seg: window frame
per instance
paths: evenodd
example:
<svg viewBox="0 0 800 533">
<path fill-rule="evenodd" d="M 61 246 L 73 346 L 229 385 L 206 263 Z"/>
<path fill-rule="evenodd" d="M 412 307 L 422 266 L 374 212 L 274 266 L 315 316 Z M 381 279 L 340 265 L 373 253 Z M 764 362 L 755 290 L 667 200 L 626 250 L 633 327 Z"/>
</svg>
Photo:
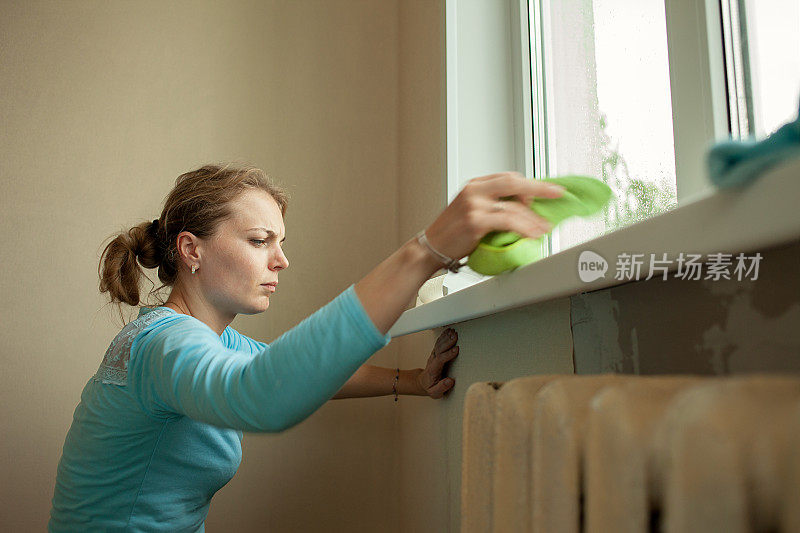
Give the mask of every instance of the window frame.
<svg viewBox="0 0 800 533">
<path fill-rule="evenodd" d="M 549 175 L 548 116 L 553 115 L 547 97 L 547 80 L 543 52 L 549 29 L 542 21 L 547 19 L 548 0 L 445 0 L 447 140 L 447 200 L 449 205 L 468 179 L 503 170 L 516 171 L 535 179 Z M 670 88 L 672 106 L 677 196 L 679 205 L 705 195 L 711 186 L 705 178 L 705 153 L 710 143 L 729 135 L 730 130 L 721 27 L 720 0 L 665 0 Z M 443 284 L 446 295 L 490 278 L 467 270 L 459 273 L 446 273 Z M 492 110 L 503 110 L 492 118 L 474 101 L 495 101 Z M 542 258 L 552 255 L 553 235 L 542 240 Z M 502 76 L 485 76 L 492 63 L 505 65 Z M 528 39 L 530 27 L 537 38 Z M 505 151 L 497 142 L 506 142 Z"/>
<path fill-rule="evenodd" d="M 445 0 L 446 105 L 446 135 L 447 203 L 451 203 L 469 179 L 500 171 L 517 171 L 526 176 L 538 176 L 546 174 L 546 162 L 541 157 L 534 161 L 534 135 L 545 135 L 544 115 L 537 122 L 537 131 L 533 130 L 532 95 L 539 105 L 543 105 L 543 94 L 532 94 L 530 59 L 527 33 L 528 17 L 527 0 Z M 448 293 L 490 278 L 465 269 L 461 272 L 445 274 L 444 286 Z M 543 242 L 542 256 L 550 255 L 550 235 Z M 497 65 L 501 66 L 499 76 L 487 76 Z M 492 100 L 496 105 L 490 109 L 477 104 Z"/>
<path fill-rule="evenodd" d="M 706 178 L 705 155 L 711 142 L 729 137 L 728 101 L 720 19 L 720 0 L 665 0 L 678 200 L 676 208 L 564 250 L 506 274 L 476 281 L 468 272 L 446 273 L 442 285 L 457 290 L 404 312 L 388 333 L 395 337 L 537 303 L 644 279 L 648 269 L 632 279 L 621 280 L 600 278 L 589 284 L 578 280 L 577 263 L 580 252 L 591 250 L 610 260 L 622 253 L 663 253 L 674 263 L 679 253 L 700 254 L 705 262 L 711 254 L 755 251 L 800 239 L 800 220 L 792 200 L 800 195 L 800 160 L 775 168 L 745 189 L 716 190 Z M 529 71 L 526 25 L 540 23 L 536 13 L 528 12 L 528 0 L 446 0 L 447 195 L 449 204 L 469 179 L 501 170 L 514 170 L 535 178 L 547 173 L 547 153 L 533 154 L 532 145 L 547 143 L 546 104 L 540 92 L 547 82 L 539 73 Z M 486 117 L 486 110 L 473 104 L 477 96 L 495 98 L 493 110 L 500 110 L 499 116 Z M 485 75 L 484 66 L 499 59 L 503 64 L 501 79 Z M 770 213 L 757 224 L 752 224 L 752 212 Z M 532 91 L 521 89 L 524 76 L 530 76 Z M 541 106 L 537 123 L 533 123 L 532 108 Z M 541 10 L 547 0 L 531 0 Z M 468 35 L 474 41 L 465 47 L 463 36 Z"/>
</svg>

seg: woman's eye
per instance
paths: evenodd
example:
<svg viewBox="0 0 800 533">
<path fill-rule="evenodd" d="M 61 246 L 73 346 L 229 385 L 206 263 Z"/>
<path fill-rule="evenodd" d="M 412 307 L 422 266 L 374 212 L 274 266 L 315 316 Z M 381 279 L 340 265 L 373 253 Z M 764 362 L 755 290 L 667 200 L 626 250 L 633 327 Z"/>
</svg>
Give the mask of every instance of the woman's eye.
<svg viewBox="0 0 800 533">
<path fill-rule="evenodd" d="M 254 243 L 257 247 L 260 247 L 271 241 L 271 239 L 264 240 L 262 239 L 250 239 L 250 241 Z M 280 243 L 282 250 L 285 246 L 285 243 Z"/>
</svg>

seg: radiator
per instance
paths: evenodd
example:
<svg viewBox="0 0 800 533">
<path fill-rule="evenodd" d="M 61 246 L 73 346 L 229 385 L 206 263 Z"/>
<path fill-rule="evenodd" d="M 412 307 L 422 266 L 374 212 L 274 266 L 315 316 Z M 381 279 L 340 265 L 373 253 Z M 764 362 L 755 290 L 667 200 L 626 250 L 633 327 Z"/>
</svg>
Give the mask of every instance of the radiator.
<svg viewBox="0 0 800 533">
<path fill-rule="evenodd" d="M 697 532 L 800 532 L 800 378 L 793 376 L 750 375 L 745 377 L 639 376 L 609 374 L 596 376 L 527 376 L 505 382 L 473 383 L 466 392 L 463 422 L 461 499 L 461 532 L 468 532 Z"/>
</svg>

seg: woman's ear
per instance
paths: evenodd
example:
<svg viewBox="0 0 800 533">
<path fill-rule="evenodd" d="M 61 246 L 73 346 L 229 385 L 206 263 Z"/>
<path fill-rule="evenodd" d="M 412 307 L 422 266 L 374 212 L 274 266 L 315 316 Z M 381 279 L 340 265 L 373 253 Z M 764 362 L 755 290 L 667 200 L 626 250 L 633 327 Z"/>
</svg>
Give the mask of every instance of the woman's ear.
<svg viewBox="0 0 800 533">
<path fill-rule="evenodd" d="M 192 264 L 197 264 L 200 259 L 200 249 L 202 245 L 200 239 L 188 231 L 183 231 L 178 235 L 176 244 L 178 253 L 182 261 L 191 263 Z"/>
</svg>

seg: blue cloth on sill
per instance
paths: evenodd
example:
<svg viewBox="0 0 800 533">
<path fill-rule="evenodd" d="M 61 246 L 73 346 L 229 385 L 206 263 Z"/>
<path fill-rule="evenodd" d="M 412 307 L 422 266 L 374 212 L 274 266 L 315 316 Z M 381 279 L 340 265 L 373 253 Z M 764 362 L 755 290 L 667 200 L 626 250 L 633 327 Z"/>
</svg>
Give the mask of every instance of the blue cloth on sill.
<svg viewBox="0 0 800 533">
<path fill-rule="evenodd" d="M 764 139 L 759 141 L 751 138 L 744 140 L 728 140 L 717 143 L 709 151 L 707 155 L 707 165 L 711 182 L 718 188 L 725 188 L 744 185 L 756 179 L 767 169 L 783 161 L 800 156 L 800 109 L 795 120 L 784 125 Z"/>
</svg>

